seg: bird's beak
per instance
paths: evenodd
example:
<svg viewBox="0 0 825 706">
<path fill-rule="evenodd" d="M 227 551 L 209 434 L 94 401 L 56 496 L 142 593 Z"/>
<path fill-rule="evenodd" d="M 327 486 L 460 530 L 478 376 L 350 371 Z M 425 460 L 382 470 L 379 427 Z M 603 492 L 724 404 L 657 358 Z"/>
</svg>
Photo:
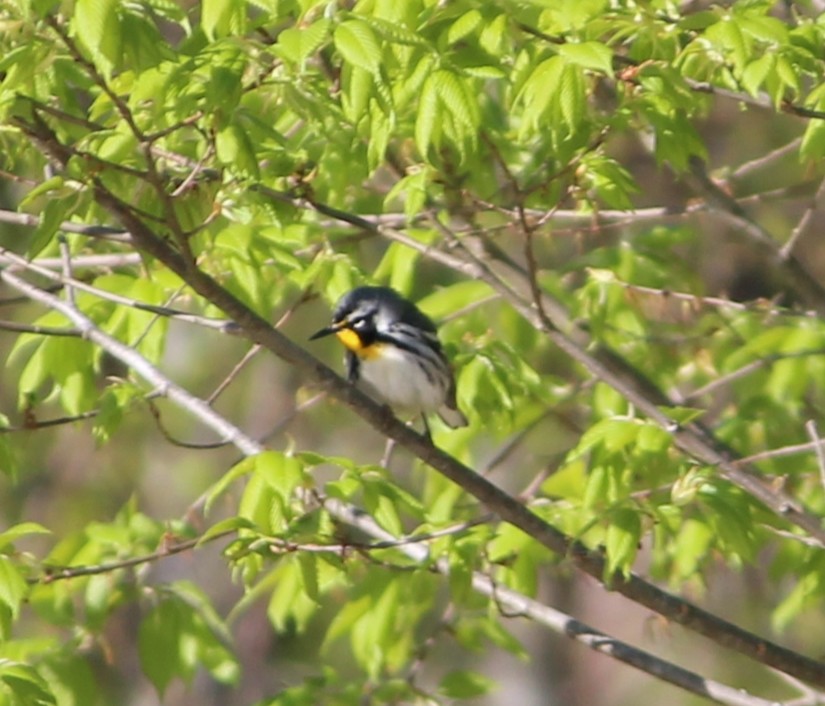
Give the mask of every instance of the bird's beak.
<svg viewBox="0 0 825 706">
<path fill-rule="evenodd" d="M 341 327 L 333 325 L 322 329 L 318 331 L 308 338 L 309 340 L 313 340 L 328 336 L 337 332 Z"/>
</svg>

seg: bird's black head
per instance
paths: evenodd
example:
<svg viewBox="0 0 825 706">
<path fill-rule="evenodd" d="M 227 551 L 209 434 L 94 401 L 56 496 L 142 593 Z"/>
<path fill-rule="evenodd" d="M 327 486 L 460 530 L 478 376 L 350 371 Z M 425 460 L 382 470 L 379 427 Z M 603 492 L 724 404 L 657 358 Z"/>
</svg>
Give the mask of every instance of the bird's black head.
<svg viewBox="0 0 825 706">
<path fill-rule="evenodd" d="M 353 350 L 371 345 L 384 333 L 388 332 L 394 324 L 403 323 L 434 334 L 436 329 L 432 321 L 413 304 L 389 287 L 363 286 L 352 290 L 341 298 L 334 309 L 331 326 L 322 329 L 311 336 L 311 340 L 335 333 L 347 347 Z M 353 333 L 357 338 L 358 347 Z"/>
</svg>

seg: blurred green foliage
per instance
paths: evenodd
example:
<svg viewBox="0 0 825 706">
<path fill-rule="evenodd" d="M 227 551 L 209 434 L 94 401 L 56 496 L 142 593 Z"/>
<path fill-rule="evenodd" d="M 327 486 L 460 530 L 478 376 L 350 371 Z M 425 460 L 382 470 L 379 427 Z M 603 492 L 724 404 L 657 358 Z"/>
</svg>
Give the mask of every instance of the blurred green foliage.
<svg viewBox="0 0 825 706">
<path fill-rule="evenodd" d="M 177 681 L 222 685 L 192 703 L 328 704 L 431 703 L 480 697 L 496 687 L 484 670 L 430 660 L 431 676 L 417 679 L 434 643 L 527 656 L 494 599 L 473 591 L 473 571 L 532 597 L 568 567 L 521 530 L 492 521 L 474 524 L 484 508 L 425 466 L 396 456 L 391 472 L 377 464 L 383 441 L 329 401 L 291 418 L 313 391 L 272 360 L 230 373 L 249 346 L 128 302 L 221 318 L 185 281 L 122 238 L 112 237 L 112 198 L 254 310 L 300 341 L 328 318 L 327 305 L 362 282 L 392 285 L 434 318 L 457 372 L 459 401 L 472 425 L 454 433 L 435 423 L 436 444 L 517 495 L 560 530 L 605 553 L 607 585 L 633 569 L 700 598 L 721 565 L 739 571 L 770 564 L 770 584 L 754 624 L 785 629 L 823 605 L 823 551 L 751 498 L 675 448 L 669 433 L 638 415 L 622 394 L 573 364 L 472 267 L 475 260 L 503 273 L 530 306 L 529 283 L 554 297 L 599 345 L 608 346 L 672 398 L 674 420 L 701 419 L 742 456 L 808 441 L 806 422 L 821 418 L 825 400 L 825 326 L 795 306 L 803 298 L 779 276 L 765 245 L 730 238 L 718 222 L 683 219 L 690 166 L 708 159 L 723 187 L 738 197 L 797 185 L 808 196 L 821 177 L 825 140 L 825 22 L 806 5 L 752 0 L 723 5 L 593 0 L 551 2 L 208 0 L 190 8 L 170 1 L 18 0 L 0 3 L 0 195 L 8 210 L 36 216 L 36 227 L 0 232 L 3 247 L 59 273 L 74 262 L 74 304 L 89 320 L 200 397 L 215 393 L 217 411 L 255 435 L 277 428 L 266 452 L 238 461 L 233 450 L 180 448 L 169 440 L 205 436 L 140 378 L 78 334 L 62 314 L 10 298 L 14 320 L 33 328 L 9 338 L 2 394 L 3 530 L 0 545 L 0 704 L 138 703 L 140 687 L 117 686 L 110 675 L 143 684 L 120 659 L 129 646 L 117 627 L 125 623 L 141 670 L 163 699 Z M 306 658 L 311 670 L 243 690 L 255 660 L 233 627 L 262 605 L 260 630 Z M 815 453 L 768 457 L 760 470 L 816 514 L 825 511 L 825 491 Z M 318 498 L 362 506 L 387 537 L 428 537 L 424 559 L 349 532 Z M 798 202 L 756 198 L 753 206 L 774 231 L 790 233 L 801 212 Z M 796 159 L 776 176 L 736 167 L 788 142 Z M 740 304 L 706 298 L 737 287 L 755 272 L 756 284 Z M 193 563 L 150 569 L 170 549 L 195 551 Z M 221 555 L 204 575 L 193 567 L 220 539 Z M 62 416 L 78 419 L 71 429 L 43 423 Z M 825 272 L 820 252 L 805 262 L 816 274 Z M 380 230 L 358 228 L 360 217 Z"/>
</svg>

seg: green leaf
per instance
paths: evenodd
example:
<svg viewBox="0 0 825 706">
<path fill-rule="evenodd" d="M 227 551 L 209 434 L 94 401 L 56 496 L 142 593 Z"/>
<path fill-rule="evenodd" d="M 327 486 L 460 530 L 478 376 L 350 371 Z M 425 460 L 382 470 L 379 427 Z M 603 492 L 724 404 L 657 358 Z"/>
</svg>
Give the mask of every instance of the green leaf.
<svg viewBox="0 0 825 706">
<path fill-rule="evenodd" d="M 247 131 L 237 121 L 233 121 L 225 128 L 216 134 L 216 147 L 218 159 L 232 171 L 242 176 L 255 178 L 259 178 L 259 170 L 254 146 Z"/>
<path fill-rule="evenodd" d="M 776 63 L 776 56 L 771 53 L 765 53 L 764 55 L 749 63 L 743 72 L 740 80 L 743 87 L 751 96 L 757 96 L 769 73 L 774 70 Z"/>
<path fill-rule="evenodd" d="M 404 295 L 409 296 L 415 280 L 416 264 L 420 258 L 421 254 L 400 243 L 395 242 L 390 244 L 381 261 L 376 268 L 373 276 L 376 281 L 388 281 L 389 286 Z"/>
<path fill-rule="evenodd" d="M 325 43 L 328 37 L 331 24 L 330 19 L 322 18 L 307 27 L 293 28 L 288 28 L 279 34 L 276 48 L 281 55 L 297 63 L 303 63 Z"/>
<path fill-rule="evenodd" d="M 447 42 L 450 44 L 455 44 L 474 31 L 481 23 L 483 18 L 478 9 L 473 9 L 460 16 L 450 27 L 447 34 Z"/>
<path fill-rule="evenodd" d="M 191 680 L 199 666 L 205 666 L 218 681 L 230 683 L 236 681 L 238 674 L 237 664 L 226 644 L 230 636 L 203 592 L 189 582 L 180 582 L 167 588 L 157 604 L 141 623 L 138 633 L 138 649 L 143 669 L 161 696 L 174 678 L 180 678 L 187 682 Z"/>
<path fill-rule="evenodd" d="M 576 132 L 584 116 L 586 103 L 585 87 L 581 69 L 571 65 L 564 68 L 558 87 L 558 99 L 561 115 L 571 132 Z"/>
<path fill-rule="evenodd" d="M 246 3 L 238 0 L 203 0 L 201 4 L 201 25 L 207 37 L 211 40 L 221 37 L 241 34 L 245 31 L 246 21 Z"/>
<path fill-rule="evenodd" d="M 36 522 L 29 521 L 20 523 L 12 526 L 0 533 L 0 549 L 4 549 L 8 545 L 12 544 L 20 538 L 26 536 L 34 534 L 51 534 L 51 530 Z"/>
<path fill-rule="evenodd" d="M 0 603 L 6 605 L 10 610 L 13 618 L 17 617 L 21 603 L 28 592 L 28 586 L 24 578 L 19 570 L 9 557 L 0 555 Z"/>
<path fill-rule="evenodd" d="M 58 175 L 47 179 L 28 191 L 18 203 L 18 211 L 22 210 L 37 199 L 40 196 L 48 193 L 54 191 L 58 192 L 62 190 L 65 184 L 65 179 Z"/>
<path fill-rule="evenodd" d="M 49 685 L 32 666 L 20 663 L 4 658 L 0 663 L 0 682 L 6 686 L 12 697 L 9 705 L 18 706 L 49 706 L 58 704 L 56 698 Z"/>
<path fill-rule="evenodd" d="M 438 70 L 430 78 L 441 101 L 445 107 L 453 117 L 456 123 L 465 127 L 469 130 L 474 130 L 478 124 L 478 111 L 471 92 L 466 81 L 451 71 Z"/>
<path fill-rule="evenodd" d="M 677 580 L 683 581 L 694 576 L 709 555 L 713 541 L 714 535 L 712 528 L 704 521 L 692 518 L 687 518 L 680 527 L 679 532 L 673 545 L 673 552 L 674 558 L 673 571 Z"/>
<path fill-rule="evenodd" d="M 487 283 L 477 280 L 470 280 L 456 283 L 436 290 L 417 302 L 417 306 L 425 313 L 436 321 L 443 319 L 456 313 L 475 303 L 488 298 L 494 293 Z"/>
<path fill-rule="evenodd" d="M 428 169 L 416 169 L 396 182 L 387 194 L 384 200 L 385 208 L 389 206 L 395 198 L 402 198 L 405 216 L 411 221 L 423 210 L 427 197 L 427 188 L 431 179 L 431 175 Z"/>
<path fill-rule="evenodd" d="M 478 697 L 490 692 L 497 686 L 496 682 L 489 677 L 469 670 L 455 670 L 446 675 L 441 681 L 438 687 L 439 693 L 448 698 L 457 699 L 470 699 Z"/>
<path fill-rule="evenodd" d="M 492 56 L 502 56 L 505 52 L 507 48 L 507 37 L 510 24 L 510 16 L 506 13 L 501 13 L 491 21 L 489 21 L 484 24 L 479 36 L 479 44 L 483 50 Z M 487 7 L 495 7 L 493 4 Z"/>
<path fill-rule="evenodd" d="M 345 61 L 372 74 L 377 74 L 381 63 L 381 49 L 371 27 L 366 23 L 360 20 L 349 20 L 340 24 L 335 30 L 333 35 L 335 46 Z"/>
<path fill-rule="evenodd" d="M 563 74 L 568 67 L 565 61 L 559 56 L 554 56 L 542 62 L 535 67 L 523 85 L 516 98 L 516 102 L 524 106 L 521 132 L 538 129 L 542 120 L 554 104 L 558 103 L 557 91 Z"/>
<path fill-rule="evenodd" d="M 299 557 L 292 556 L 281 562 L 274 573 L 277 582 L 267 607 L 267 615 L 272 624 L 278 631 L 285 632 L 294 630 L 300 633 L 306 630 L 310 619 L 319 610 L 319 604 L 310 598 L 309 594 L 312 588 L 308 589 L 305 583 L 307 575 Z M 309 577 L 310 582 L 315 580 L 314 589 L 317 595 L 317 578 Z"/>
<path fill-rule="evenodd" d="M 119 59 L 122 44 L 121 33 L 121 27 L 118 17 L 118 10 L 120 3 L 116 0 L 77 0 L 72 21 L 72 25 L 78 38 L 90 52 L 95 62 L 108 78 Z"/>
<path fill-rule="evenodd" d="M 205 500 L 204 510 L 207 515 L 217 499 L 239 478 L 245 475 L 252 473 L 255 467 L 255 457 L 248 457 L 241 460 L 220 478 L 206 493 Z"/>
<path fill-rule="evenodd" d="M 383 587 L 375 586 L 369 611 L 365 612 L 351 632 L 351 643 L 354 655 L 363 668 L 373 677 L 377 676 L 383 666 L 388 648 L 398 637 L 395 632 L 396 617 L 399 613 L 400 583 L 399 579 L 390 579 Z"/>
<path fill-rule="evenodd" d="M 370 99 L 374 91 L 374 75 L 370 72 L 355 66 L 349 68 L 344 72 L 346 92 L 342 95 L 345 99 L 343 103 L 344 113 L 351 122 L 356 123 L 364 116 L 370 104 Z"/>
<path fill-rule="evenodd" d="M 611 50 L 605 45 L 599 42 L 589 41 L 576 44 L 572 43 L 561 44 L 558 48 L 558 53 L 568 62 L 586 69 L 598 71 L 613 77 L 613 58 Z"/>
<path fill-rule="evenodd" d="M 621 571 L 625 576 L 629 576 L 635 558 L 638 551 L 642 528 L 638 512 L 628 509 L 620 509 L 610 514 L 605 543 L 607 558 L 605 577 L 609 579 L 616 571 Z"/>
<path fill-rule="evenodd" d="M 431 145 L 436 142 L 440 132 L 437 128 L 437 122 L 439 118 L 439 102 L 438 91 L 434 80 L 431 74 L 424 83 L 419 101 L 415 124 L 415 141 L 419 154 L 426 159 Z"/>
<path fill-rule="evenodd" d="M 807 123 L 800 149 L 800 157 L 807 160 L 817 160 L 822 159 L 825 154 L 825 122 L 818 120 L 812 120 Z"/>
<path fill-rule="evenodd" d="M 210 527 L 199 537 L 198 542 L 199 546 L 210 542 L 214 537 L 221 536 L 229 532 L 233 532 L 243 529 L 256 530 L 255 525 L 247 519 L 242 517 L 231 517 L 216 523 Z"/>
</svg>

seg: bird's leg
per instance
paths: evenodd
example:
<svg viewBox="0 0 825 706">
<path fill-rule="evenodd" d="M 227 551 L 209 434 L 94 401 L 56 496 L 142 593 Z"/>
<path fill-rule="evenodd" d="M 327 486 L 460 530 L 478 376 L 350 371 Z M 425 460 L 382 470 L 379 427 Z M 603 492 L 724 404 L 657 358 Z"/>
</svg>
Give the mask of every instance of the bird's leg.
<svg viewBox="0 0 825 706">
<path fill-rule="evenodd" d="M 386 441 L 384 452 L 380 462 L 381 466 L 389 471 L 389 464 L 391 460 L 392 455 L 396 445 L 396 441 L 389 437 Z"/>
<path fill-rule="evenodd" d="M 431 432 L 427 418 L 425 414 L 421 414 L 422 418 L 424 430 L 424 435 L 430 444 L 432 445 L 433 443 Z"/>
</svg>

